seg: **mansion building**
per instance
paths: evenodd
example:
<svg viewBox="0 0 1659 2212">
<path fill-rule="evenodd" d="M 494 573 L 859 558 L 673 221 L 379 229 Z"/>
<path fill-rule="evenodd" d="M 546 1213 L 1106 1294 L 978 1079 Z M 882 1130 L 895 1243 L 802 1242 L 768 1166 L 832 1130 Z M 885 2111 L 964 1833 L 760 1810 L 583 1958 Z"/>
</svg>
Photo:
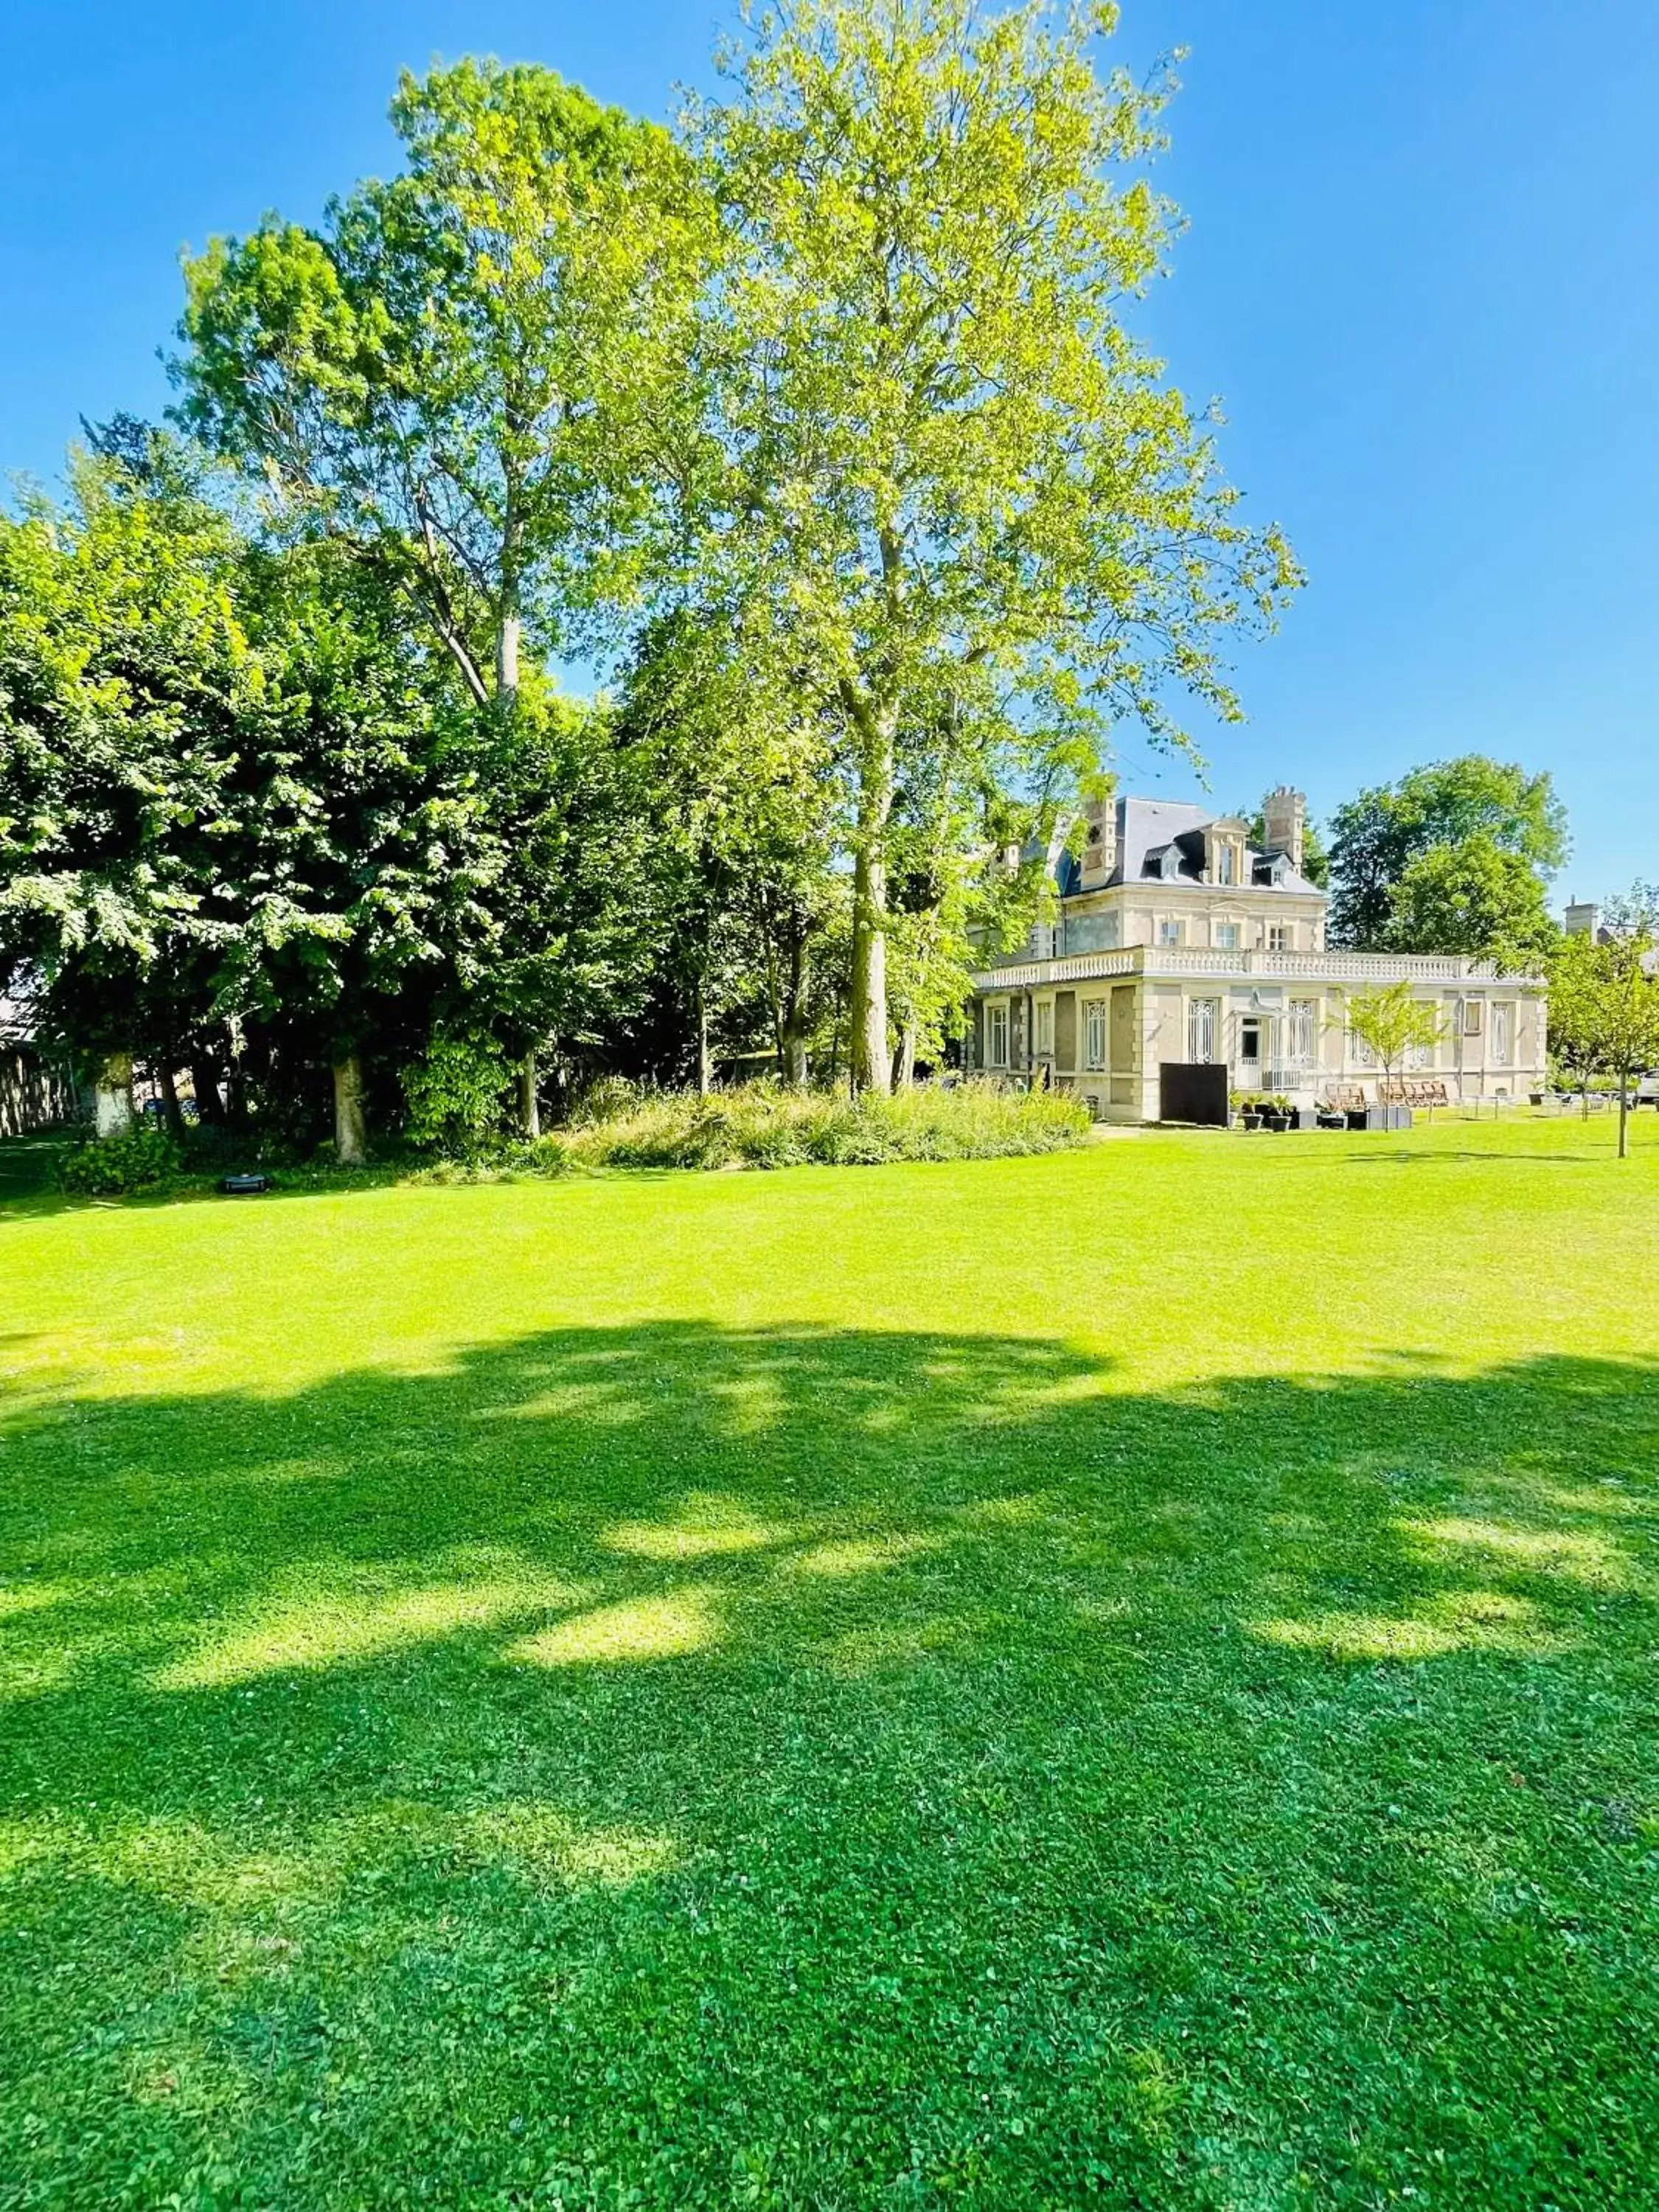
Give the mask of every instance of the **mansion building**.
<svg viewBox="0 0 1659 2212">
<path fill-rule="evenodd" d="M 1049 854 L 1058 914 L 975 978 L 969 1062 L 976 1070 L 1076 1091 L 1102 1121 L 1146 1121 L 1164 1118 L 1176 1068 L 1224 1065 L 1230 1089 L 1286 1095 L 1299 1105 L 1319 1105 L 1338 1092 L 1376 1099 L 1382 1071 L 1345 1018 L 1350 994 L 1405 981 L 1440 1015 L 1437 1042 L 1413 1051 L 1395 1076 L 1442 1088 L 1448 1103 L 1512 1098 L 1543 1086 L 1547 1058 L 1545 985 L 1540 976 L 1503 975 L 1492 963 L 1455 956 L 1372 954 L 1326 948 L 1326 894 L 1303 873 L 1305 805 L 1301 793 L 1283 787 L 1267 795 L 1260 850 L 1243 820 L 1189 804 L 1122 797 L 1090 805 L 1081 855 L 1060 848 Z"/>
</svg>

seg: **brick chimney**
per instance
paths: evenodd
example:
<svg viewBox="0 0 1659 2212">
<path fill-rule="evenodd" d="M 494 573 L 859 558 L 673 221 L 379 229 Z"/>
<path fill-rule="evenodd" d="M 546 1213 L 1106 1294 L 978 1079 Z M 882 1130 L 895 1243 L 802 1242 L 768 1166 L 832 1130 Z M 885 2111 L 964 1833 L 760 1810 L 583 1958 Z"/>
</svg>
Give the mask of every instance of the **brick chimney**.
<svg viewBox="0 0 1659 2212">
<path fill-rule="evenodd" d="M 1304 795 L 1289 786 L 1280 786 L 1267 793 L 1263 805 L 1265 847 L 1268 852 L 1283 852 L 1298 872 L 1303 869 L 1306 806 Z"/>
<path fill-rule="evenodd" d="M 1112 798 L 1091 799 L 1085 804 L 1085 840 L 1080 857 L 1080 887 L 1086 891 L 1103 886 L 1117 866 L 1117 802 Z"/>
</svg>

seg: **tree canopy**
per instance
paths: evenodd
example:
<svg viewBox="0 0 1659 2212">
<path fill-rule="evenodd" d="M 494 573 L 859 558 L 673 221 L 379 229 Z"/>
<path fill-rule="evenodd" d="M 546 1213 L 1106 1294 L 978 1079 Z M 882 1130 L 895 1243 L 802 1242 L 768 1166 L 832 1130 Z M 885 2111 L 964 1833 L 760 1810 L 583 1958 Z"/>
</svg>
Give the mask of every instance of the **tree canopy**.
<svg viewBox="0 0 1659 2212">
<path fill-rule="evenodd" d="M 1370 787 L 1336 810 L 1331 822 L 1329 936 L 1332 943 L 1363 948 L 1487 952 L 1504 949 L 1501 934 L 1474 942 L 1480 927 L 1528 930 L 1518 872 L 1496 855 L 1519 861 L 1538 880 L 1540 910 L 1544 881 L 1561 865 L 1567 849 L 1565 814 L 1548 775 L 1473 753 L 1413 769 L 1395 785 Z M 1464 860 L 1436 860 L 1402 890 L 1408 871 L 1433 852 L 1456 854 L 1468 848 Z"/>
<path fill-rule="evenodd" d="M 684 160 L 664 131 L 605 107 L 544 69 L 468 61 L 401 82 L 391 114 L 406 155 L 402 174 L 359 185 L 313 231 L 270 217 L 246 239 L 219 239 L 186 264 L 187 302 L 176 370 L 186 422 L 217 448 L 262 473 L 278 503 L 277 520 L 337 539 L 420 609 L 478 704 L 517 695 L 525 621 L 541 652 L 571 645 L 594 605 L 626 587 L 629 557 L 639 549 L 654 465 L 647 452 L 673 404 L 674 310 L 696 275 L 696 191 L 680 189 Z"/>
<path fill-rule="evenodd" d="M 858 1082 L 884 1089 L 890 1064 L 887 963 L 898 797 L 930 792 L 948 816 L 966 786 L 1073 793 L 1097 773 L 1111 721 L 1128 715 L 1170 745 L 1186 743 L 1171 698 L 1194 695 L 1223 716 L 1237 714 L 1224 654 L 1240 625 L 1269 620 L 1297 578 L 1283 538 L 1245 525 L 1203 422 L 1130 331 L 1124 310 L 1163 267 L 1175 217 L 1145 180 L 1171 86 L 1096 70 L 1090 43 L 1116 23 L 1110 8 L 984 15 L 966 0 L 811 0 L 759 21 L 753 39 L 726 57 L 729 93 L 696 111 L 692 139 L 721 224 L 720 276 L 703 332 L 709 411 L 690 560 L 702 589 L 740 607 L 753 645 L 780 658 L 836 738 L 848 790 L 853 890 L 852 1059 Z"/>
<path fill-rule="evenodd" d="M 1148 181 L 1174 84 L 1099 66 L 1110 6 L 986 11 L 969 0 L 811 0 L 758 19 L 722 52 L 720 86 L 664 129 L 604 106 L 544 68 L 470 59 L 402 79 L 391 107 L 401 160 L 301 225 L 275 215 L 186 258 L 173 431 L 118 417 L 74 463 L 65 502 L 33 501 L 0 524 L 0 960 L 28 976 L 46 1025 L 87 1054 L 194 1068 L 204 1109 L 234 1114 L 250 1096 L 307 1125 L 333 1070 L 337 1142 L 355 1156 L 376 1112 L 467 1125 L 512 1088 L 532 1127 L 540 1082 L 617 1066 L 676 1076 L 767 1055 L 793 1081 L 813 1061 L 878 1091 L 948 1048 L 975 946 L 1028 924 L 1046 896 L 1040 868 L 1006 856 L 1052 851 L 1081 801 L 1103 791 L 1118 724 L 1187 748 L 1186 708 L 1234 717 L 1231 643 L 1274 619 L 1299 577 L 1280 532 L 1251 523 L 1220 471 L 1212 427 L 1135 334 L 1137 301 L 1166 265 L 1178 217 Z M 619 679 L 613 696 L 565 697 L 559 670 L 574 654 Z"/>
</svg>

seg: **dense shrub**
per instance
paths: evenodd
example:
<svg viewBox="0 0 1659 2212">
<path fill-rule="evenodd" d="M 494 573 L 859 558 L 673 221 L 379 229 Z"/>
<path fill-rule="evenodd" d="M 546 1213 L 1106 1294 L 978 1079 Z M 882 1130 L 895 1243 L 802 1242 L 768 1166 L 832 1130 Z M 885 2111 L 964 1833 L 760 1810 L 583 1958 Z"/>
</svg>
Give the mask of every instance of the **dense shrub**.
<svg viewBox="0 0 1659 2212">
<path fill-rule="evenodd" d="M 491 1049 L 466 1038 L 435 1037 L 422 1059 L 404 1073 L 407 1135 L 417 1147 L 434 1149 L 451 1158 L 463 1160 L 479 1157 L 489 1149 L 501 1131 L 513 1077 Z"/>
<path fill-rule="evenodd" d="M 137 1122 L 123 1135 L 100 1140 L 87 1139 L 64 1154 L 58 1164 L 59 1182 L 65 1191 L 77 1195 L 114 1196 L 162 1185 L 179 1171 L 180 1159 L 177 1146 L 164 1128 Z"/>
<path fill-rule="evenodd" d="M 886 1098 L 788 1091 L 764 1083 L 703 1096 L 683 1091 L 629 1095 L 586 1102 L 581 1118 L 557 1137 L 526 1150 L 524 1164 L 570 1165 L 712 1169 L 732 1165 L 776 1167 L 811 1163 L 853 1165 L 903 1160 L 944 1160 L 1042 1152 L 1079 1144 L 1089 1130 L 1088 1110 L 1073 1097 L 1052 1093 L 1002 1091 L 980 1083 L 950 1087 L 922 1086 Z"/>
</svg>

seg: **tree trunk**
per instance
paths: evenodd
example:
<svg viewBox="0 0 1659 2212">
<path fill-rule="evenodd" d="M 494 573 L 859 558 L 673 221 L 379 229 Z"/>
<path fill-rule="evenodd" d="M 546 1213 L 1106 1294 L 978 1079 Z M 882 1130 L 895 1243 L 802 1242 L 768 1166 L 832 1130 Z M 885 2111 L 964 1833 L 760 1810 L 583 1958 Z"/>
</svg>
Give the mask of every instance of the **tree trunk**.
<svg viewBox="0 0 1659 2212">
<path fill-rule="evenodd" d="M 538 1139 L 541 1133 L 539 1111 L 537 1059 L 532 1050 L 526 1054 L 520 1062 L 519 1071 L 520 1116 L 522 1132 L 527 1139 Z"/>
<path fill-rule="evenodd" d="M 798 1012 L 792 1015 L 785 1029 L 783 1042 L 783 1076 L 787 1086 L 794 1090 L 805 1089 L 809 1078 L 808 1053 L 804 1024 Z"/>
<path fill-rule="evenodd" d="M 503 614 L 498 634 L 496 656 L 496 696 L 505 709 L 510 712 L 516 705 L 520 685 L 520 662 L 521 619 L 515 611 Z"/>
<path fill-rule="evenodd" d="M 810 957 L 804 929 L 797 932 L 791 945 L 790 972 L 781 1036 L 782 1073 L 787 1086 L 794 1089 L 805 1088 L 808 1079 L 806 1032 L 806 1006 L 810 978 Z"/>
<path fill-rule="evenodd" d="M 849 1050 L 853 1088 L 885 1094 L 890 1090 L 890 1065 L 887 1015 L 885 866 L 884 855 L 866 841 L 861 842 L 854 860 L 854 933 Z"/>
<path fill-rule="evenodd" d="M 1628 1156 L 1627 1127 L 1628 1116 L 1628 1068 L 1621 1068 L 1620 1074 L 1618 1156 L 1621 1160 Z"/>
<path fill-rule="evenodd" d="M 709 1044 L 709 1032 L 707 1005 L 702 984 L 700 979 L 696 990 L 696 1088 L 700 1096 L 708 1096 L 712 1087 L 712 1065 Z"/>
<path fill-rule="evenodd" d="M 183 1143 L 185 1127 L 170 1049 L 156 1065 L 157 1081 L 161 1098 L 165 1126 L 176 1142 Z"/>
<path fill-rule="evenodd" d="M 887 1093 L 890 1088 L 891 1066 L 888 1024 L 886 957 L 887 887 L 886 838 L 893 794 L 896 708 L 865 726 L 868 743 L 860 766 L 860 788 L 854 884 L 854 927 L 849 1051 L 853 1089 Z"/>
<path fill-rule="evenodd" d="M 225 1120 L 225 1109 L 220 1090 L 216 1066 L 210 1055 L 203 1053 L 191 1062 L 191 1081 L 199 1121 L 204 1124 L 220 1125 Z"/>
<path fill-rule="evenodd" d="M 355 1167 L 364 1164 L 367 1158 L 367 1126 L 363 1098 L 362 1062 L 355 1051 L 332 1065 L 335 1112 L 335 1138 L 337 1159 L 342 1165 Z"/>
<path fill-rule="evenodd" d="M 103 1058 L 94 1081 L 94 1128 L 100 1140 L 121 1137 L 131 1128 L 134 1117 L 132 1093 L 132 1062 L 129 1054 L 111 1054 Z"/>
<path fill-rule="evenodd" d="M 902 1028 L 899 1045 L 893 1061 L 893 1086 L 896 1090 L 909 1088 L 914 1081 L 917 1042 L 916 1024 L 913 1018 L 907 1018 Z"/>
</svg>

